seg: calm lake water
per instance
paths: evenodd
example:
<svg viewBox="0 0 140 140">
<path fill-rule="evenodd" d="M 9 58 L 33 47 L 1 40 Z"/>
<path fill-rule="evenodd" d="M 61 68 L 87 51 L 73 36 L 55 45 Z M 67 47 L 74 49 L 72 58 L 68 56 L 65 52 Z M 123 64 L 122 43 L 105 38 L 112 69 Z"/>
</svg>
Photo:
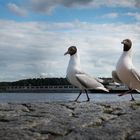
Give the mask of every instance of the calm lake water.
<svg viewBox="0 0 140 140">
<path fill-rule="evenodd" d="M 78 95 L 78 93 L 0 93 L 0 103 L 6 103 L 4 102 L 12 103 L 29 102 L 46 102 L 63 101 L 73 101 Z M 95 93 L 93 94 L 89 94 L 91 101 L 98 102 L 104 102 L 121 101 L 127 101 L 131 99 L 130 94 L 119 97 L 117 94 L 105 94 Z M 82 94 L 79 99 L 79 101 L 85 101 L 87 99 L 85 94 Z M 140 100 L 140 94 L 133 94 L 135 99 L 138 100 Z"/>
</svg>

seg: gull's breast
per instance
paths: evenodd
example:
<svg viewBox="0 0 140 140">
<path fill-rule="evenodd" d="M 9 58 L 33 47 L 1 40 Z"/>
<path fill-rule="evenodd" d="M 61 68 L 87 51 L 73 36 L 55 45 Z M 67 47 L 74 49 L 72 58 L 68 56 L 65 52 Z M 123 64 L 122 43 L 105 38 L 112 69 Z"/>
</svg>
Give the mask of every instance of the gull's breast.
<svg viewBox="0 0 140 140">
<path fill-rule="evenodd" d="M 116 69 L 117 74 L 121 81 L 128 86 L 130 86 L 131 78 L 132 80 L 131 67 L 131 61 L 127 58 L 120 58 L 117 64 Z"/>
</svg>

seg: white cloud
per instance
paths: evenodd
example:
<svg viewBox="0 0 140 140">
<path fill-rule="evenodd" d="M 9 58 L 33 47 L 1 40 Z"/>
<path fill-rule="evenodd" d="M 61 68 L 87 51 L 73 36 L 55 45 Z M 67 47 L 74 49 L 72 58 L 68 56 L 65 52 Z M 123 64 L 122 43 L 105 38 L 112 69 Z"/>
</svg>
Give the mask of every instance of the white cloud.
<svg viewBox="0 0 140 140">
<path fill-rule="evenodd" d="M 81 63 L 82 67 L 86 72 L 91 74 L 95 76 L 111 76 L 111 72 L 115 67 L 115 65 L 122 51 L 122 46 L 120 42 L 125 38 L 129 38 L 133 41 L 134 51 L 135 52 L 134 59 L 135 64 L 140 70 L 139 57 L 140 48 L 139 50 L 140 24 L 95 24 L 77 21 L 64 23 L 54 23 L 52 24 L 44 22 L 20 22 L 5 20 L 0 20 L 0 24 L 1 28 L 0 33 L 1 38 L 0 39 L 0 74 L 0 81 L 7 80 L 15 80 L 23 78 L 34 77 L 43 75 L 59 77 L 63 76 L 64 78 L 69 58 L 69 56 L 65 56 L 63 55 L 69 46 L 75 45 L 79 48 L 79 52 L 81 57 Z"/>
<path fill-rule="evenodd" d="M 137 13 L 135 13 L 129 12 L 125 14 L 125 15 L 134 17 L 136 20 L 140 21 L 140 13 L 135 12 Z"/>
<path fill-rule="evenodd" d="M 140 5 L 140 1 L 136 0 L 122 0 L 124 1 L 120 0 L 116 0 L 118 1 L 112 0 L 92 0 L 92 2 L 91 6 L 94 7 L 106 6 L 109 7 L 137 7 L 137 9 Z"/>
<path fill-rule="evenodd" d="M 104 18 L 109 18 L 113 19 L 118 17 L 118 13 L 109 13 L 105 14 L 101 17 Z"/>
<path fill-rule="evenodd" d="M 14 13 L 14 14 L 19 16 L 23 16 L 27 15 L 27 11 L 24 9 L 20 7 L 13 3 L 8 3 L 8 5 L 7 5 L 9 10 Z"/>
<path fill-rule="evenodd" d="M 25 2 L 27 3 L 23 5 L 24 9 L 20 7 L 13 3 L 9 3 L 8 6 L 11 11 L 18 15 L 25 15 L 26 13 L 25 9 L 31 11 L 37 12 L 45 14 L 49 14 L 56 8 L 62 6 L 62 7 L 71 8 L 95 8 L 104 6 L 109 7 L 123 7 L 140 8 L 140 1 L 136 0 L 29 0 Z"/>
</svg>

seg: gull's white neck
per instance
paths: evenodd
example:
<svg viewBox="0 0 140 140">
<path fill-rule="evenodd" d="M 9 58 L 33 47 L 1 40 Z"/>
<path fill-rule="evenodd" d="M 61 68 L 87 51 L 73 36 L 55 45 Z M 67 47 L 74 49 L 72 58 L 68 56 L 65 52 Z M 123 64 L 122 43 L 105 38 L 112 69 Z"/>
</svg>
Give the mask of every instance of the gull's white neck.
<svg viewBox="0 0 140 140">
<path fill-rule="evenodd" d="M 129 51 L 123 51 L 122 56 L 123 57 L 130 57 L 128 58 L 132 59 L 132 49 L 131 47 Z"/>
<path fill-rule="evenodd" d="M 119 62 L 118 60 L 117 67 L 118 67 L 117 70 L 119 68 L 120 69 L 124 68 L 122 67 L 124 66 L 128 68 L 131 68 L 132 66 L 132 49 L 128 50 L 130 51 L 124 51 L 120 57 Z"/>
<path fill-rule="evenodd" d="M 78 53 L 75 54 L 71 56 L 70 55 L 69 65 L 68 63 L 67 73 L 74 70 L 80 70 L 80 59 Z"/>
</svg>

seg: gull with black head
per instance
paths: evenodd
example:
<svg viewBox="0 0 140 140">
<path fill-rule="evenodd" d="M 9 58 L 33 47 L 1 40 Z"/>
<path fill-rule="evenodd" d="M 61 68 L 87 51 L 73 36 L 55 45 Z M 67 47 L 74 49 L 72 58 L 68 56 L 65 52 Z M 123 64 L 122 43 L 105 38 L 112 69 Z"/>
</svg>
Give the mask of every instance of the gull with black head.
<svg viewBox="0 0 140 140">
<path fill-rule="evenodd" d="M 100 79 L 94 78 L 82 71 L 80 65 L 80 60 L 77 48 L 74 46 L 70 46 L 72 47 L 69 47 L 67 52 L 63 55 L 65 55 L 69 54 L 70 56 L 69 64 L 68 64 L 66 77 L 71 84 L 79 88 L 80 90 L 80 92 L 78 96 L 75 100 L 76 101 L 78 100 L 83 91 L 85 91 L 87 97 L 87 101 L 91 101 L 90 100 L 87 90 L 89 89 L 102 90 L 108 92 L 108 89 L 105 88 L 101 82 Z"/>
<path fill-rule="evenodd" d="M 131 92 L 133 90 L 135 90 L 140 91 L 140 75 L 139 73 L 135 68 L 132 62 L 132 43 L 130 39 L 126 39 L 121 42 L 123 45 L 123 52 L 118 61 L 116 67 L 116 71 L 112 71 L 112 76 L 115 82 L 122 83 L 123 83 L 128 86 L 129 90 L 126 92 L 119 94 L 119 96 L 120 96 L 124 95 L 130 93 L 132 102 L 133 101 L 135 100 Z"/>
</svg>

